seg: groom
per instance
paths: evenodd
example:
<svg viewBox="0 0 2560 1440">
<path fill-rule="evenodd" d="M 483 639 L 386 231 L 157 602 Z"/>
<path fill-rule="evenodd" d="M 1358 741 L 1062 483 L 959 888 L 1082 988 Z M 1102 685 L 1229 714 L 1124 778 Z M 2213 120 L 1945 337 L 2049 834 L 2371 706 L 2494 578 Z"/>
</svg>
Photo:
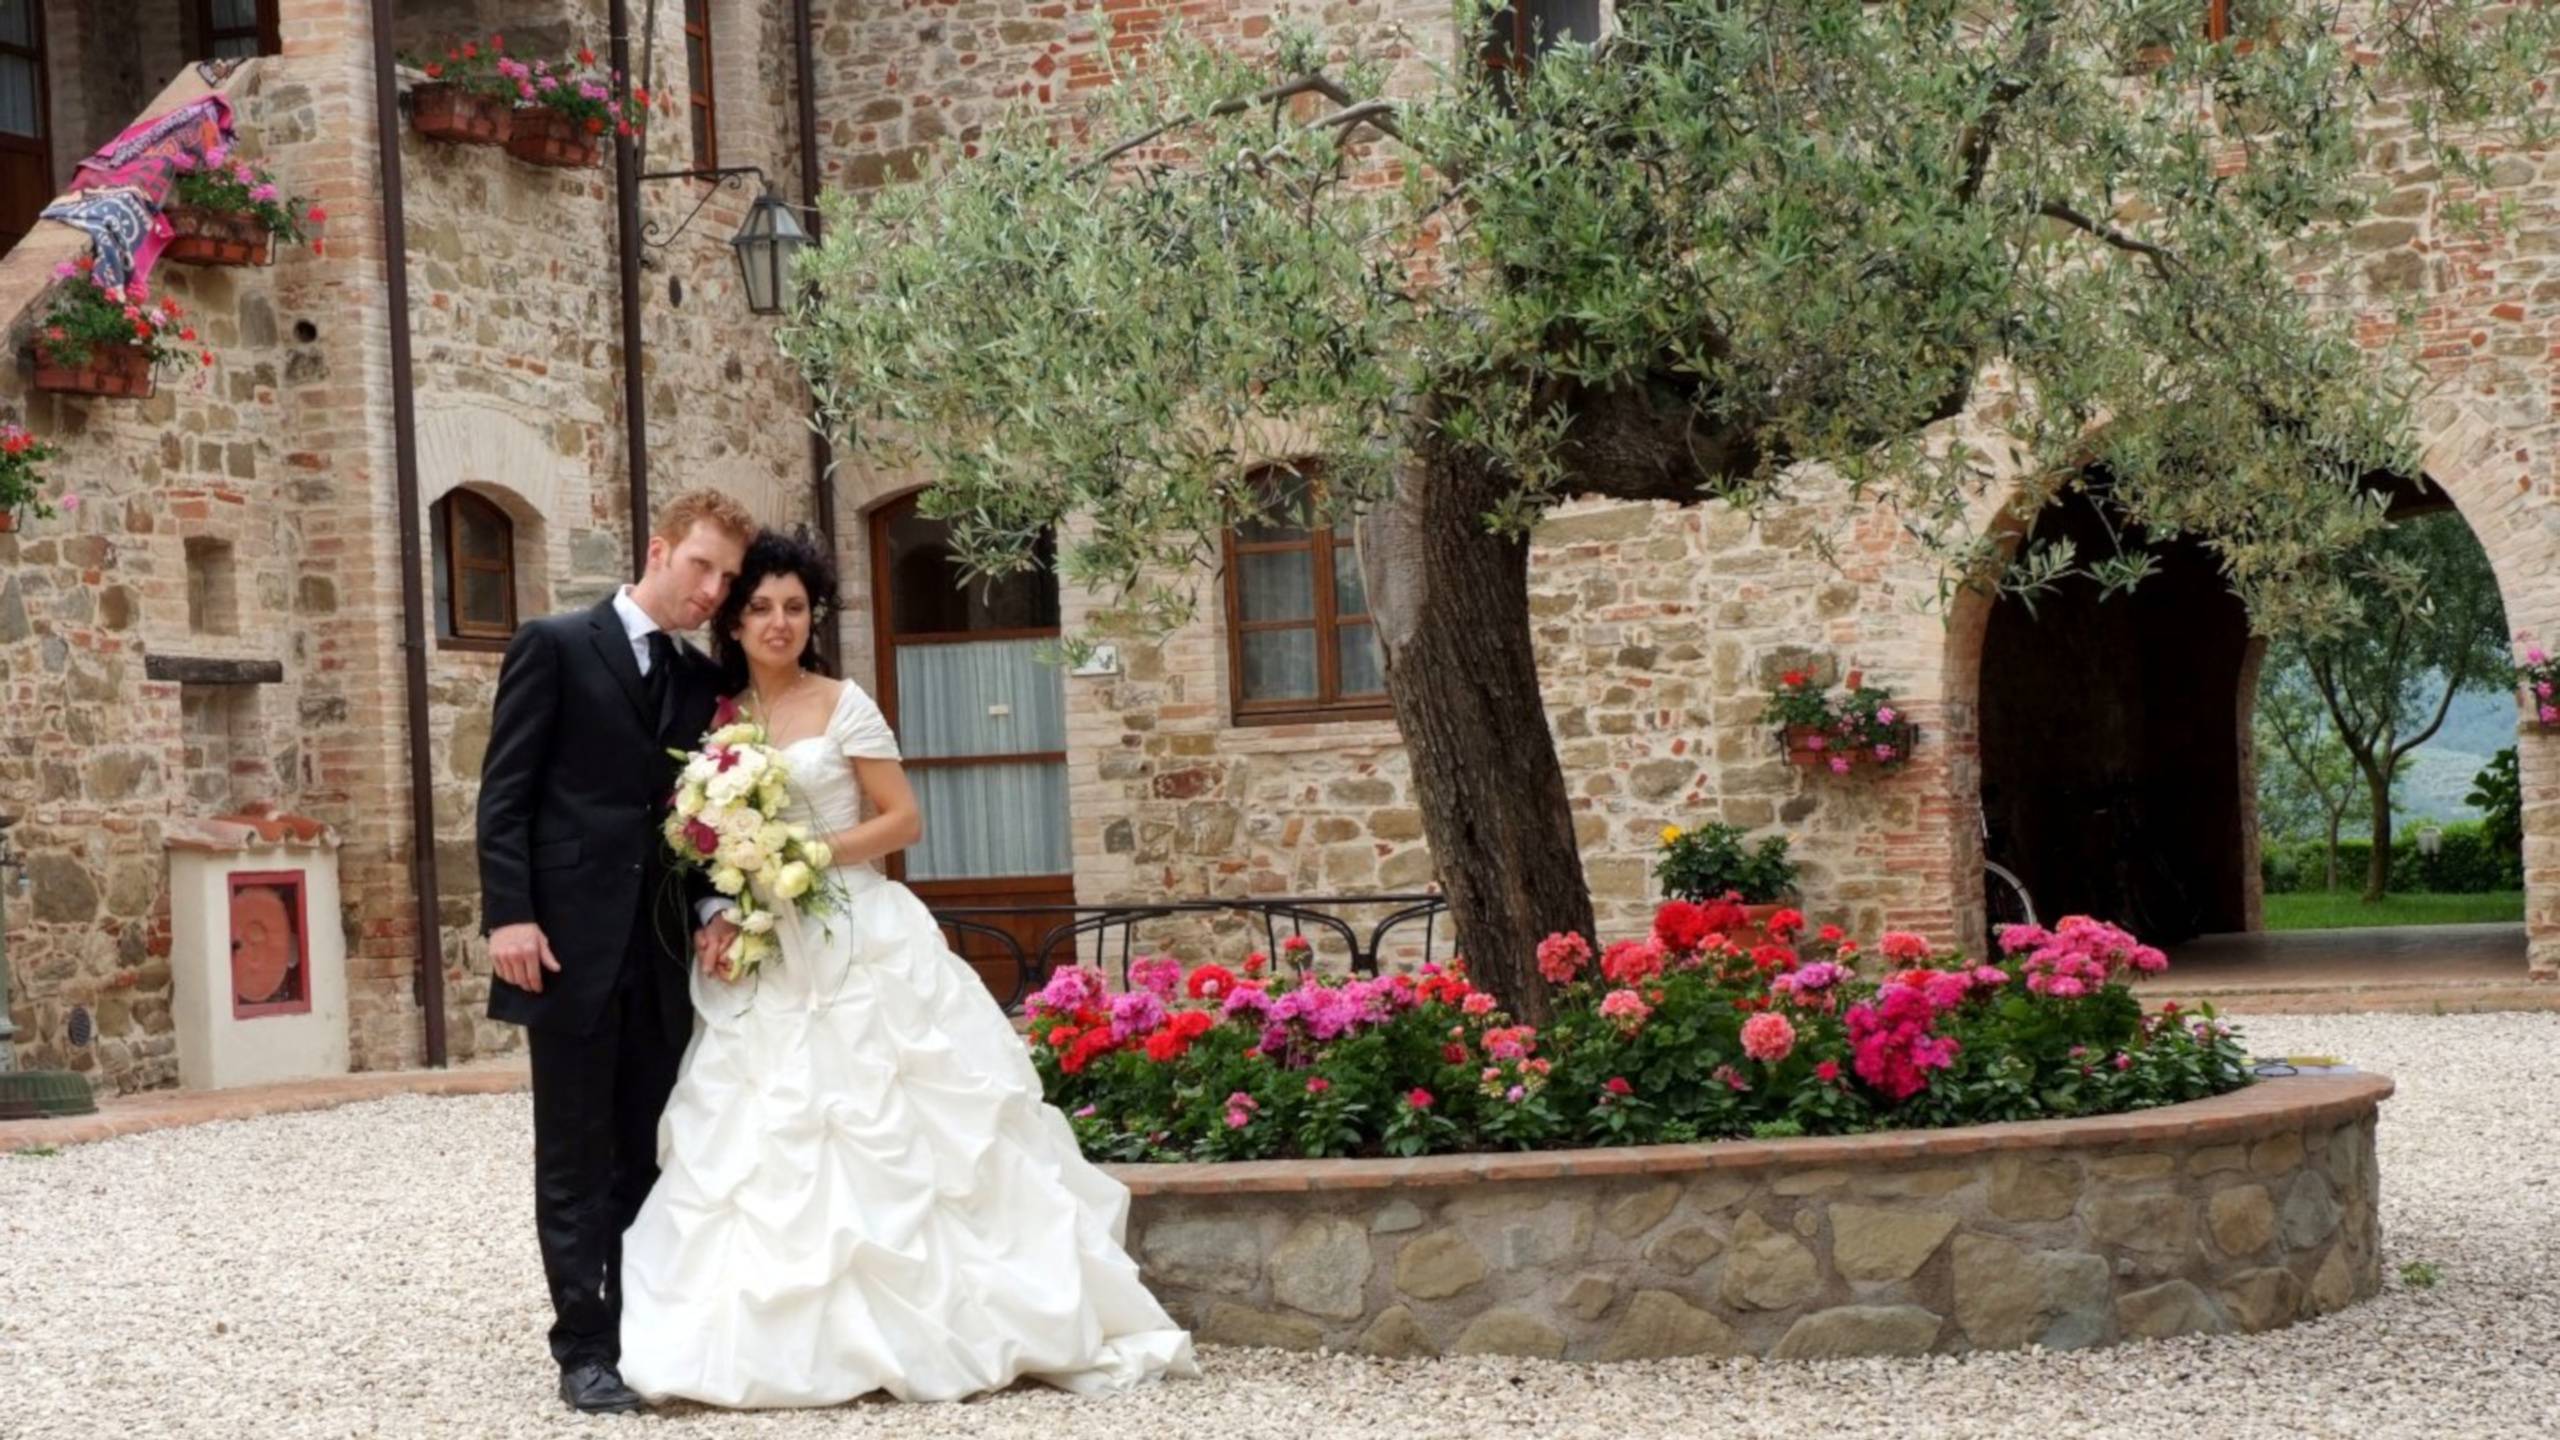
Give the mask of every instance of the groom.
<svg viewBox="0 0 2560 1440">
<path fill-rule="evenodd" d="M 718 669 L 677 635 L 710 621 L 737 575 L 755 524 L 737 500 L 700 488 L 674 498 L 657 517 L 642 577 L 591 608 L 530 622 L 513 637 L 500 674 L 476 817 L 484 915 L 493 967 L 490 1016 L 527 1027 L 534 1108 L 537 1233 L 556 1318 L 548 1334 L 564 1400 L 579 1411 L 613 1413 L 642 1405 L 618 1374 L 621 1238 L 656 1178 L 656 1129 L 693 1024 L 684 954 L 708 942 L 725 946 L 727 920 L 712 920 L 712 935 L 691 940 L 690 906 L 661 839 L 675 764 L 669 749 L 689 749 L 707 728 L 717 702 Z"/>
</svg>

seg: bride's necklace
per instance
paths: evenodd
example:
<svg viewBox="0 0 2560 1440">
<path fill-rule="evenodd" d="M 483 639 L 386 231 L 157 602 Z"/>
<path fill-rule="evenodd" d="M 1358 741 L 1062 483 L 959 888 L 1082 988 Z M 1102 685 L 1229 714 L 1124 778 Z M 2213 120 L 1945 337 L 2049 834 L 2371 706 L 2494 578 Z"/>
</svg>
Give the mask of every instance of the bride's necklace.
<svg viewBox="0 0 2560 1440">
<path fill-rule="evenodd" d="M 793 697 L 809 678 L 808 671 L 799 672 L 776 700 L 768 700 L 760 687 L 750 686 L 755 701 L 759 719 L 769 734 L 771 730 L 776 706 L 779 701 L 786 701 Z"/>
</svg>

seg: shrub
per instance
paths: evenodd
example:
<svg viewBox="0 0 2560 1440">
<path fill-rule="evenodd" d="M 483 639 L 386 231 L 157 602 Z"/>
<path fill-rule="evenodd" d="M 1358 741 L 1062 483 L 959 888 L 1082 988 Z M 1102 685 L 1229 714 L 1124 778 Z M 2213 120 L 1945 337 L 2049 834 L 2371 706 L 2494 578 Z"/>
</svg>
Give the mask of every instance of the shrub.
<svg viewBox="0 0 2560 1440">
<path fill-rule="evenodd" d="M 1711 823 L 1692 829 L 1670 826 L 1664 828 L 1655 873 L 1663 897 L 1699 903 L 1731 897 L 1746 905 L 1775 904 L 1792 897 L 1798 869 L 1789 854 L 1789 840 L 1783 835 L 1765 837 L 1755 846 L 1745 847 L 1745 831 L 1730 825 Z"/>
</svg>

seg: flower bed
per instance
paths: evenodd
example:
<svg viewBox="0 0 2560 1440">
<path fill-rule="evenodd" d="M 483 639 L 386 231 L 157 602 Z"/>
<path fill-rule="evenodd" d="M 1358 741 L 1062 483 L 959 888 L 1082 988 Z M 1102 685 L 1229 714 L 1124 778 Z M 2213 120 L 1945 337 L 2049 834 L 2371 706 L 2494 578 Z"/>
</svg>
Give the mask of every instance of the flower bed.
<svg viewBox="0 0 2560 1440">
<path fill-rule="evenodd" d="M 1690 1355 L 1802 1358 L 2092 1346 L 2142 1338 L 2264 1330 L 2339 1309 L 2380 1288 L 2374 1119 L 2392 1085 L 2380 1076 L 2334 1073 L 2272 1080 L 2211 1099 L 2131 1115 L 1834 1138 L 1418 1158 L 1109 1167 L 1133 1193 L 1127 1236 L 1152 1291 L 1205 1341 L 1413 1356 L 1490 1353 L 1604 1361 Z"/>
<path fill-rule="evenodd" d="M 1158 1161 L 1422 1154 L 1830 1134 L 2101 1114 L 2204 1098 L 2247 1082 L 2237 1038 L 2210 1017 L 2144 1013 L 2124 981 L 2165 968 L 2165 958 L 2118 929 L 2082 918 L 2003 932 L 2003 965 L 1973 964 L 1907 934 L 1885 934 L 1874 960 L 1832 927 L 1806 937 L 1801 915 L 1782 909 L 1755 935 L 1738 906 L 1671 901 L 1659 909 L 1650 935 L 1595 950 L 1583 936 L 1550 936 L 1536 959 L 1554 994 L 1555 1018 L 1543 1028 L 1517 1023 L 1456 964 L 1370 980 L 1304 974 L 1284 985 L 1257 954 L 1238 971 L 1151 956 L 1133 964 L 1129 992 L 1111 996 L 1094 970 L 1061 970 L 1030 1002 L 1033 1052 L 1051 1101 L 1069 1113 L 1087 1153 L 1101 1160 Z"/>
</svg>

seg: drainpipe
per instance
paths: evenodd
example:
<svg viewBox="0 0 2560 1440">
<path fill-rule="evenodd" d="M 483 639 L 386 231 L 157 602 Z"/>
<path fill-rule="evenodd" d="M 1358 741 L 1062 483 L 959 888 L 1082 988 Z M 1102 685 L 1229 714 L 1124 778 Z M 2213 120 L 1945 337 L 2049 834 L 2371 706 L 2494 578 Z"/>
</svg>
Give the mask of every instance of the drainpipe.
<svg viewBox="0 0 2560 1440">
<path fill-rule="evenodd" d="M 820 238 L 821 218 L 817 208 L 821 179 L 815 98 L 813 18 L 811 0 L 794 0 L 794 35 L 798 120 L 799 163 L 804 224 L 814 244 Z M 832 480 L 831 448 L 822 425 L 810 426 L 810 455 L 813 510 L 821 540 L 831 561 L 838 559 L 836 496 Z M 841 672 L 840 623 L 821 638 L 822 653 L 832 667 Z"/>
<path fill-rule="evenodd" d="M 393 0 L 372 0 L 377 136 L 383 187 L 383 238 L 402 582 L 402 619 L 412 841 L 416 995 L 425 1015 L 424 1041 L 426 1065 L 439 1069 L 448 1064 L 445 997 L 428 704 L 427 645 L 422 579 L 425 563 L 421 529 L 398 96 L 393 41 Z"/>
<path fill-rule="evenodd" d="M 650 526 L 647 422 L 642 367 L 639 159 L 636 138 L 615 128 L 615 186 L 620 315 L 632 564 L 631 573 L 636 579 L 645 569 Z M 630 17 L 628 0 L 609 0 L 610 63 L 616 76 L 615 101 L 627 114 L 630 100 Z"/>
</svg>

